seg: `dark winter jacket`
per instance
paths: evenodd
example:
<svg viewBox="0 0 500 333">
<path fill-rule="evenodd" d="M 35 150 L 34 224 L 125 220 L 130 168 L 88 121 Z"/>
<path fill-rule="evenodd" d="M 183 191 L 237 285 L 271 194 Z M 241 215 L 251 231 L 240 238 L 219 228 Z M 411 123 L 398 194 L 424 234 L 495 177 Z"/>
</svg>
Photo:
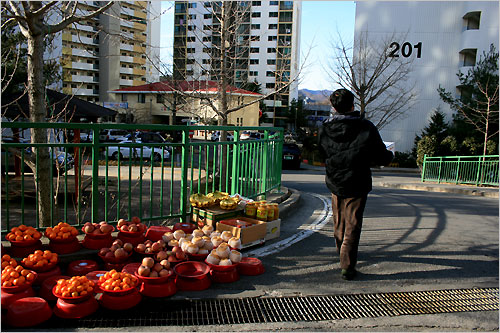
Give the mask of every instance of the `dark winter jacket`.
<svg viewBox="0 0 500 333">
<path fill-rule="evenodd" d="M 324 122 L 319 135 L 319 141 L 320 147 L 326 159 L 326 185 L 334 195 L 345 197 L 359 197 L 368 194 L 372 188 L 372 183 L 370 167 L 390 164 L 394 154 L 387 149 L 377 129 L 372 122 L 361 117 L 358 111 L 345 114 L 337 114 L 331 119 Z"/>
</svg>

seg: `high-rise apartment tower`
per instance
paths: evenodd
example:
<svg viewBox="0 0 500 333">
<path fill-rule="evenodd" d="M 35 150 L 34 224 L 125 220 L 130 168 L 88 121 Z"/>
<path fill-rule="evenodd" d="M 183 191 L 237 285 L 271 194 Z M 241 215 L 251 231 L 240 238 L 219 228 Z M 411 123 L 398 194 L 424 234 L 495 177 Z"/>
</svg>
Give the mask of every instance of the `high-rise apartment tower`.
<svg viewBox="0 0 500 333">
<path fill-rule="evenodd" d="M 228 83 L 251 91 L 253 83 L 259 83 L 262 95 L 266 95 L 293 81 L 288 87 L 264 100 L 263 112 L 268 116 L 265 124 L 272 126 L 285 126 L 285 114 L 291 101 L 298 98 L 298 84 L 294 80 L 299 70 L 301 1 L 227 1 L 225 8 L 222 1 L 175 1 L 173 77 L 179 80 L 219 80 L 222 72 L 228 73 Z M 222 33 L 221 28 L 223 26 L 227 41 L 224 46 L 228 61 L 224 71 L 222 67 L 221 48 Z M 231 13 L 222 21 L 223 10 L 227 10 Z"/>
<path fill-rule="evenodd" d="M 79 22 L 69 26 L 56 38 L 51 56 L 61 57 L 62 71 L 62 89 L 65 94 L 72 94 L 83 99 L 103 105 L 118 102 L 114 94 L 108 94 L 109 91 L 135 85 L 139 85 L 159 80 L 158 70 L 154 65 L 159 60 L 160 28 L 160 10 L 161 2 L 153 1 L 118 1 L 104 13 L 92 19 Z M 105 2 L 97 1 L 81 1 L 78 8 L 83 11 L 91 11 L 98 8 Z"/>
</svg>

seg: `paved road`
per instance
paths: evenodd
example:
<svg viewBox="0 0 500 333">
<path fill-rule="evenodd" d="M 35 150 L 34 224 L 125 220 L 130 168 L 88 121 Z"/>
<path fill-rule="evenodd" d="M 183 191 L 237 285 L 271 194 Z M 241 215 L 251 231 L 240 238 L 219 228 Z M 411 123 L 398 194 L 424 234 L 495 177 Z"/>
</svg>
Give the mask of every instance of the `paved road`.
<svg viewBox="0 0 500 333">
<path fill-rule="evenodd" d="M 199 292 L 178 292 L 172 299 L 225 297 L 232 298 L 237 297 L 299 295 L 323 295 L 452 289 L 482 287 L 498 287 L 499 228 L 498 221 L 498 199 L 457 194 L 427 192 L 375 187 L 369 198 L 365 213 L 358 266 L 360 273 L 359 278 L 354 281 L 345 281 L 340 278 L 339 265 L 333 238 L 332 222 L 329 216 L 329 192 L 325 186 L 323 173 L 309 170 L 284 171 L 282 185 L 302 191 L 300 203 L 283 222 L 280 239 L 269 242 L 263 247 L 248 250 L 248 254 L 260 257 L 266 266 L 266 273 L 259 276 L 245 276 L 236 282 L 228 284 L 214 284 L 210 289 Z M 295 323 L 291 322 L 268 324 L 203 326 L 129 327 L 133 331 L 264 331 L 272 330 L 329 331 L 498 331 L 498 311 L 487 311 L 429 315 L 407 316 Z"/>
</svg>

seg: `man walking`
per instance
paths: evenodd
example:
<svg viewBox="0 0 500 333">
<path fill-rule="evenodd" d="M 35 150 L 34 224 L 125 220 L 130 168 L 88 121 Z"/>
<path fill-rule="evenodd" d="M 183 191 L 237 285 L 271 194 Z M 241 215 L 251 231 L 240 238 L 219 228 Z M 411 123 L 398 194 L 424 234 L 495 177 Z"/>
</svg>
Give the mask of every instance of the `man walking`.
<svg viewBox="0 0 500 333">
<path fill-rule="evenodd" d="M 356 264 L 364 210 L 368 193 L 372 190 L 371 166 L 388 165 L 394 156 L 386 147 L 373 123 L 361 117 L 360 112 L 354 110 L 354 96 L 349 90 L 340 89 L 333 92 L 330 97 L 330 101 L 336 112 L 331 119 L 324 122 L 319 135 L 319 141 L 320 147 L 326 159 L 326 185 L 332 193 L 332 203 L 334 226 L 334 235 L 340 259 L 341 275 L 343 279 L 352 280 L 356 274 L 355 268 Z"/>
</svg>

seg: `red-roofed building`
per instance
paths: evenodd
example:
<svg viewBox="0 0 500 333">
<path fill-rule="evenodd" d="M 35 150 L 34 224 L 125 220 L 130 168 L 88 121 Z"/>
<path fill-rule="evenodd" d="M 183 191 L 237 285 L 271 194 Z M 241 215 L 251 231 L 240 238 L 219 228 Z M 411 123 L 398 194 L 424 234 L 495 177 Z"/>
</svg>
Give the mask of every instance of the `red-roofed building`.
<svg viewBox="0 0 500 333">
<path fill-rule="evenodd" d="M 180 124 L 189 121 L 207 124 L 217 119 L 216 114 L 211 107 L 210 103 L 217 105 L 218 84 L 214 81 L 163 81 L 142 85 L 122 88 L 109 92 L 116 95 L 116 109 L 119 113 L 132 114 L 135 123 L 146 123 Z M 259 103 L 255 103 L 228 115 L 228 124 L 239 126 L 259 126 Z M 227 90 L 229 108 L 256 100 L 262 96 L 261 94 L 230 86 Z M 173 109 L 176 109 L 175 123 L 173 117 Z"/>
</svg>

